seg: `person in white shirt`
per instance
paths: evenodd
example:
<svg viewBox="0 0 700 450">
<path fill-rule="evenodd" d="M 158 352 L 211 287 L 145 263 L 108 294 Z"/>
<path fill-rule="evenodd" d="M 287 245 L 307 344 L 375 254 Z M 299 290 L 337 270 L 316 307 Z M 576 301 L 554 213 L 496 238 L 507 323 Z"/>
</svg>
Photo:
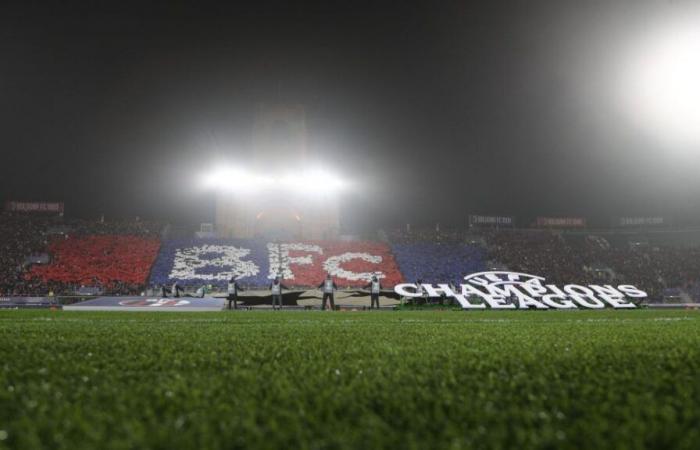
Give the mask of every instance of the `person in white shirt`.
<svg viewBox="0 0 700 450">
<path fill-rule="evenodd" d="M 281 283 L 279 276 L 276 276 L 270 286 L 270 288 L 272 295 L 272 300 L 273 310 L 279 309 L 275 307 L 276 303 L 281 311 L 283 305 L 283 301 L 282 290 L 285 289 L 289 289 Z"/>
<path fill-rule="evenodd" d="M 418 298 L 420 298 L 421 303 L 425 304 L 427 305 L 429 301 L 429 296 L 428 298 L 427 293 L 425 290 L 422 285 L 422 280 L 418 279 L 416 283 L 416 293 L 421 295 L 419 296 L 421 297 L 414 298 L 414 304 L 417 304 Z"/>
<path fill-rule="evenodd" d="M 233 309 L 237 309 L 237 300 L 238 292 L 244 290 L 237 282 L 236 277 L 232 276 L 230 280 L 229 280 L 227 284 L 227 288 L 228 298 L 227 296 L 228 304 L 228 310 L 232 309 L 232 303 L 233 305 Z"/>
<path fill-rule="evenodd" d="M 326 310 L 326 302 L 329 301 L 331 310 L 335 310 L 334 297 L 334 293 L 338 288 L 329 273 L 324 280 L 318 287 L 323 293 L 322 306 L 321 310 Z"/>
<path fill-rule="evenodd" d="M 369 289 L 370 291 L 371 302 L 370 309 L 373 309 L 376 301 L 376 308 L 379 309 L 379 295 L 381 291 L 381 284 L 377 276 L 373 275 L 369 283 L 365 287 L 365 289 Z"/>
</svg>

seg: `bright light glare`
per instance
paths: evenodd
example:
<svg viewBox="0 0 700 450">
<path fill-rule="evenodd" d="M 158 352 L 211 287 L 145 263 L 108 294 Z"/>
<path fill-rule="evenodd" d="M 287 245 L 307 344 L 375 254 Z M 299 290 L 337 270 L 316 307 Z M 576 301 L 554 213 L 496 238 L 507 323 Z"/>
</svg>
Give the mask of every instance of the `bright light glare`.
<svg viewBox="0 0 700 450">
<path fill-rule="evenodd" d="M 313 194 L 311 193 L 335 192 L 343 188 L 345 184 L 338 176 L 329 172 L 319 169 L 311 169 L 313 170 L 304 171 L 298 174 L 287 174 L 276 181 L 279 185 L 302 193 Z"/>
<path fill-rule="evenodd" d="M 655 33 L 638 48 L 636 56 L 628 67 L 623 89 L 626 93 L 625 101 L 634 118 L 642 128 L 646 129 L 668 144 L 684 146 L 700 145 L 700 14 L 687 14 L 683 20 L 672 21 L 667 28 Z"/>
<path fill-rule="evenodd" d="M 220 168 L 213 171 L 203 177 L 203 186 L 210 189 L 233 190 L 231 191 L 247 192 L 256 191 L 263 188 L 274 185 L 274 179 L 267 177 L 255 174 L 236 168 Z"/>
<path fill-rule="evenodd" d="M 230 168 L 226 167 L 213 170 L 201 178 L 202 184 L 205 188 L 232 192 L 249 193 L 265 191 L 289 191 L 307 196 L 321 196 L 336 193 L 347 186 L 347 182 L 336 175 L 321 169 L 302 170 L 298 172 L 283 174 L 279 176 L 264 176 L 239 168 Z"/>
</svg>

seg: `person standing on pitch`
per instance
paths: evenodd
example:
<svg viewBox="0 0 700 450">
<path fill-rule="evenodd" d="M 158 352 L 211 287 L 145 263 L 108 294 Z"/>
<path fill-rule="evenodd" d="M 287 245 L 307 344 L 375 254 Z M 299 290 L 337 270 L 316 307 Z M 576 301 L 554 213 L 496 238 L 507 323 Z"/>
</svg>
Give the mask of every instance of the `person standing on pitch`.
<svg viewBox="0 0 700 450">
<path fill-rule="evenodd" d="M 334 297 L 334 293 L 338 288 L 332 278 L 330 274 L 327 274 L 325 280 L 317 287 L 322 290 L 323 294 L 322 305 L 322 310 L 325 310 L 326 305 L 326 301 L 329 300 L 331 310 L 335 310 Z"/>
<path fill-rule="evenodd" d="M 376 308 L 379 309 L 379 296 L 381 289 L 381 284 L 378 279 L 377 275 L 373 275 L 369 284 L 364 287 L 366 289 L 370 289 L 371 302 L 370 309 L 374 307 L 376 301 Z"/>
<path fill-rule="evenodd" d="M 245 291 L 237 282 L 235 275 L 233 275 L 229 281 L 227 285 L 227 289 L 228 297 L 227 296 L 228 304 L 228 309 L 231 310 L 233 305 L 233 309 L 237 309 L 237 296 L 239 291 Z"/>
<path fill-rule="evenodd" d="M 275 306 L 276 302 L 279 306 L 280 311 L 283 305 L 282 289 L 289 289 L 281 283 L 279 276 L 276 276 L 270 286 L 270 288 L 272 295 L 272 300 L 273 310 L 277 309 Z"/>
<path fill-rule="evenodd" d="M 171 293 L 174 298 L 178 298 L 180 297 L 180 293 L 183 292 L 183 288 L 181 287 L 180 286 L 177 281 L 175 281 L 172 286 Z"/>
<path fill-rule="evenodd" d="M 421 295 L 417 298 L 413 298 L 414 305 L 418 305 L 418 299 L 419 297 L 422 302 L 422 303 L 427 305 L 428 303 L 428 298 L 427 293 L 423 287 L 423 283 L 421 279 L 418 279 L 416 283 L 415 282 L 416 288 L 416 293 Z"/>
</svg>

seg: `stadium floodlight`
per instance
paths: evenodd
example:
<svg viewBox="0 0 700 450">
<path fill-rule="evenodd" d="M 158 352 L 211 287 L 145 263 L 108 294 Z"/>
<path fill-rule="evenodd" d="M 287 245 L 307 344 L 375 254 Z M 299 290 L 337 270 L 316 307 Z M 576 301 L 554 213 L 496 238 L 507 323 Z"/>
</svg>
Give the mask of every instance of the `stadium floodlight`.
<svg viewBox="0 0 700 450">
<path fill-rule="evenodd" d="M 271 186 L 275 182 L 272 178 L 256 174 L 241 168 L 225 167 L 213 170 L 205 175 L 202 179 L 202 183 L 206 188 L 233 192 L 250 192 L 259 190 L 267 186 Z"/>
<path fill-rule="evenodd" d="M 337 175 L 322 169 L 311 169 L 292 174 L 286 174 L 278 180 L 279 185 L 299 193 L 312 196 L 336 193 L 345 187 L 346 183 Z"/>
<path fill-rule="evenodd" d="M 222 167 L 211 171 L 202 177 L 201 184 L 206 188 L 224 192 L 243 193 L 249 193 L 265 191 L 276 192 L 282 191 L 310 197 L 317 197 L 336 193 L 346 187 L 347 183 L 338 176 L 323 169 L 300 170 L 296 172 L 290 172 L 277 177 L 258 174 L 254 172 L 240 168 Z"/>
<path fill-rule="evenodd" d="M 664 26 L 651 33 L 648 39 L 642 40 L 632 59 L 627 65 L 622 81 L 625 107 L 630 110 L 634 120 L 643 128 L 649 131 L 665 143 L 685 147 L 700 145 L 700 126 L 698 120 L 700 116 L 700 8 L 690 12 L 686 11 L 683 17 L 668 21 Z"/>
</svg>

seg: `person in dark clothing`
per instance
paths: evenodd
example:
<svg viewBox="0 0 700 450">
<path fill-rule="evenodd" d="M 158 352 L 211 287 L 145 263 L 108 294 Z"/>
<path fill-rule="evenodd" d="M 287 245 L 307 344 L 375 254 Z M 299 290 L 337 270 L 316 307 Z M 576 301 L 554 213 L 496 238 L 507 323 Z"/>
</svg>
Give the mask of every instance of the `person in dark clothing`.
<svg viewBox="0 0 700 450">
<path fill-rule="evenodd" d="M 181 293 L 184 293 L 184 289 L 176 282 L 174 282 L 174 283 L 171 290 L 173 297 L 178 298 L 181 296 Z"/>
<path fill-rule="evenodd" d="M 237 302 L 238 292 L 244 290 L 237 281 L 235 276 L 232 276 L 227 285 L 227 289 L 228 297 L 227 295 L 228 305 L 228 309 L 231 310 L 233 304 L 233 309 L 237 309 Z"/>
<path fill-rule="evenodd" d="M 334 297 L 334 293 L 338 288 L 329 273 L 324 280 L 318 287 L 323 293 L 322 306 L 321 310 L 326 310 L 326 302 L 329 301 L 331 310 L 335 309 Z"/>
<path fill-rule="evenodd" d="M 281 310 L 283 305 L 283 300 L 282 289 L 289 289 L 285 285 L 281 283 L 279 276 L 276 276 L 271 284 L 269 288 L 270 288 L 272 295 L 272 300 L 273 310 L 278 309 L 275 305 L 278 304 L 279 309 Z"/>
<path fill-rule="evenodd" d="M 379 296 L 381 289 L 381 284 L 377 276 L 373 275 L 370 281 L 364 288 L 370 290 L 371 302 L 370 309 L 373 309 L 376 301 L 376 308 L 379 309 Z"/>
</svg>

